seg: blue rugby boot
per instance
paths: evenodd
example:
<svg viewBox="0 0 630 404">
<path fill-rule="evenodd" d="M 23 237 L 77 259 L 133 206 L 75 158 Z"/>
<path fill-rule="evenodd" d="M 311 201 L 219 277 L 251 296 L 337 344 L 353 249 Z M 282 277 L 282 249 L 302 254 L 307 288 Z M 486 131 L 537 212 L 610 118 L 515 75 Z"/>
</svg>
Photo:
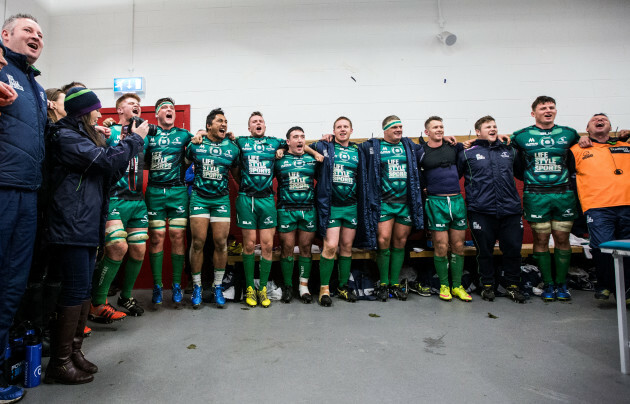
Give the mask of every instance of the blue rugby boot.
<svg viewBox="0 0 630 404">
<path fill-rule="evenodd" d="M 202 302 L 202 290 L 201 286 L 197 285 L 193 285 L 193 287 L 191 295 L 191 302 L 193 309 L 199 309 Z"/>
<path fill-rule="evenodd" d="M 155 284 L 153 290 L 152 299 L 152 303 L 158 305 L 158 304 L 162 304 L 162 286 Z"/>
<path fill-rule="evenodd" d="M 181 287 L 182 286 L 178 283 L 174 283 L 172 286 L 172 301 L 177 309 L 181 304 L 183 299 L 183 295 Z"/>
<path fill-rule="evenodd" d="M 560 285 L 559 285 L 556 291 L 556 298 L 561 301 L 567 301 L 571 300 L 571 295 L 569 291 L 568 292 L 567 284 L 565 283 Z"/>
<path fill-rule="evenodd" d="M 217 309 L 218 308 L 223 308 L 226 302 L 226 300 L 223 294 L 224 289 L 222 285 L 217 285 L 215 286 L 214 287 L 214 297 Z"/>
<path fill-rule="evenodd" d="M 555 301 L 556 299 L 556 291 L 553 283 L 549 283 L 551 284 L 545 284 L 543 288 L 543 293 L 542 291 L 541 297 L 544 301 L 548 302 Z"/>
</svg>

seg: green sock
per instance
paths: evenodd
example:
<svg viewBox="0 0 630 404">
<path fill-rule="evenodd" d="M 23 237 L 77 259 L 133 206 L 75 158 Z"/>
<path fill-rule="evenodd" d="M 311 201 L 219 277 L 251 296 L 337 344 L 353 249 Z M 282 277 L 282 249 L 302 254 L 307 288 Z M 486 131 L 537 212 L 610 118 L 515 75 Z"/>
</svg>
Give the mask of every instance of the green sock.
<svg viewBox="0 0 630 404">
<path fill-rule="evenodd" d="M 334 266 L 334 259 L 329 259 L 322 256 L 321 255 L 319 265 L 320 271 L 320 285 L 325 286 L 329 285 Z"/>
<path fill-rule="evenodd" d="M 305 257 L 299 256 L 298 261 L 299 273 L 300 278 L 307 278 L 307 280 L 310 276 L 312 264 L 312 258 L 310 257 Z"/>
<path fill-rule="evenodd" d="M 389 249 L 379 249 L 377 252 L 377 256 L 376 261 L 379 272 L 380 278 L 380 284 L 388 285 L 389 283 L 390 254 L 391 254 Z"/>
<path fill-rule="evenodd" d="M 294 267 L 294 258 L 292 255 L 281 259 L 281 269 L 285 286 L 292 287 L 292 279 Z"/>
<path fill-rule="evenodd" d="M 106 256 L 99 264 L 98 267 L 93 276 L 93 283 L 94 285 L 92 295 L 92 304 L 95 305 L 105 304 L 107 299 L 107 294 L 112 283 L 117 273 L 122 262 L 113 260 Z"/>
<path fill-rule="evenodd" d="M 452 253 L 450 263 L 450 267 L 452 279 L 452 287 L 455 288 L 461 286 L 461 282 L 463 273 L 464 261 L 464 256 Z"/>
<path fill-rule="evenodd" d="M 449 286 L 448 273 L 448 261 L 446 257 L 440 257 L 434 255 L 434 265 L 440 281 L 440 284 L 443 285 Z"/>
<path fill-rule="evenodd" d="M 351 268 L 352 258 L 351 256 L 345 257 L 347 256 L 339 256 L 338 260 L 339 282 L 339 287 L 343 287 L 347 285 L 349 279 Z"/>
<path fill-rule="evenodd" d="M 566 278 L 569 270 L 570 264 L 571 254 L 571 250 L 564 250 L 555 248 L 554 253 L 554 257 L 556 272 L 556 284 L 559 285 L 566 283 Z"/>
<path fill-rule="evenodd" d="M 272 262 L 261 257 L 260 262 L 260 290 L 262 290 L 262 288 L 267 286 L 267 284 L 269 277 L 271 269 Z"/>
<path fill-rule="evenodd" d="M 125 271 L 122 288 L 120 294 L 120 296 L 127 299 L 131 297 L 131 293 L 136 280 L 143 264 L 143 260 L 136 260 L 130 257 L 129 257 L 126 264 Z"/>
<path fill-rule="evenodd" d="M 549 250 L 544 252 L 534 252 L 533 255 L 534 260 L 535 260 L 541 274 L 544 284 L 553 284 L 551 269 L 551 256 Z"/>
<path fill-rule="evenodd" d="M 255 288 L 254 281 L 255 259 L 255 254 L 242 254 L 243 264 L 245 276 L 246 287 L 250 287 Z"/>
<path fill-rule="evenodd" d="M 173 271 L 173 283 L 181 284 L 182 273 L 185 261 L 185 256 L 183 255 L 171 253 L 171 259 Z"/>
<path fill-rule="evenodd" d="M 154 284 L 157 285 L 162 286 L 162 273 L 163 255 L 163 251 L 156 253 L 150 253 L 149 256 L 150 264 L 153 276 Z"/>
<path fill-rule="evenodd" d="M 402 266 L 404 259 L 405 249 L 393 248 L 391 250 L 391 258 L 390 265 L 391 271 L 390 284 L 397 285 L 399 284 L 399 278 Z"/>
</svg>

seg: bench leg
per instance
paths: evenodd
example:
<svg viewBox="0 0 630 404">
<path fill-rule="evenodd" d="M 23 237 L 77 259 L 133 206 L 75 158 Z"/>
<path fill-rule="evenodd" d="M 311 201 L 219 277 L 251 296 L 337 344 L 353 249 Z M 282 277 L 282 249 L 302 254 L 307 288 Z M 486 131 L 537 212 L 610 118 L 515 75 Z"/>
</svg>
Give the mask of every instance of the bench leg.
<svg viewBox="0 0 630 404">
<path fill-rule="evenodd" d="M 627 316 L 625 300 L 625 284 L 624 273 L 623 256 L 613 254 L 616 280 L 616 298 L 617 304 L 618 324 L 619 338 L 620 354 L 621 372 L 624 374 L 629 374 L 630 358 L 630 348 L 628 339 Z"/>
</svg>

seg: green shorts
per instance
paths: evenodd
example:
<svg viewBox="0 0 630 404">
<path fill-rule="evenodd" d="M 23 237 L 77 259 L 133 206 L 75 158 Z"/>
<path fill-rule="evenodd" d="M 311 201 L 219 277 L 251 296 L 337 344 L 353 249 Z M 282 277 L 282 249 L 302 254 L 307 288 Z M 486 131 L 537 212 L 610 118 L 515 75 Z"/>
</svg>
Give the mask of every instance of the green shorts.
<svg viewBox="0 0 630 404">
<path fill-rule="evenodd" d="M 343 227 L 351 229 L 356 229 L 357 225 L 357 204 L 353 205 L 340 207 L 331 206 L 330 216 L 328 222 L 328 228 L 339 227 Z"/>
<path fill-rule="evenodd" d="M 115 198 L 110 198 L 109 208 L 108 221 L 115 220 L 121 220 L 124 228 L 148 228 L 148 214 L 146 206 L 143 200 L 126 200 Z"/>
<path fill-rule="evenodd" d="M 467 217 L 465 204 L 462 194 L 451 196 L 436 196 L 428 195 L 425 206 L 425 213 L 428 220 L 428 224 L 427 229 L 434 231 L 446 231 L 450 229 L 459 230 L 467 230 Z"/>
<path fill-rule="evenodd" d="M 296 210 L 278 209 L 277 213 L 278 219 L 278 231 L 281 233 L 291 232 L 297 229 L 307 232 L 314 232 L 317 230 L 316 213 L 315 209 L 313 208 L 309 210 Z"/>
<path fill-rule="evenodd" d="M 397 203 L 393 203 L 381 202 L 381 210 L 379 222 L 389 221 L 387 220 L 395 219 L 395 222 L 403 225 L 412 226 L 412 221 L 410 212 L 407 204 Z"/>
<path fill-rule="evenodd" d="M 209 219 L 212 222 L 230 222 L 230 204 L 229 195 L 222 196 L 215 198 L 208 197 L 200 195 L 193 189 L 190 199 L 190 203 L 189 207 L 190 217 L 197 217 Z"/>
<path fill-rule="evenodd" d="M 161 188 L 149 186 L 146 188 L 145 198 L 148 210 L 149 224 L 150 229 L 158 231 L 165 229 L 166 219 L 170 219 L 169 224 L 172 229 L 179 228 L 186 228 L 189 200 L 187 189 L 186 187 L 181 187 Z"/>
<path fill-rule="evenodd" d="M 266 229 L 276 227 L 277 221 L 277 213 L 273 195 L 267 197 L 259 198 L 248 196 L 244 194 L 238 194 L 235 205 L 237 216 L 237 226 L 244 229 Z"/>
<path fill-rule="evenodd" d="M 573 221 L 578 217 L 576 205 L 576 199 L 573 191 L 569 190 L 561 193 L 537 193 L 526 191 L 523 194 L 523 199 L 524 217 L 528 222 L 541 223 L 551 221 Z"/>
</svg>

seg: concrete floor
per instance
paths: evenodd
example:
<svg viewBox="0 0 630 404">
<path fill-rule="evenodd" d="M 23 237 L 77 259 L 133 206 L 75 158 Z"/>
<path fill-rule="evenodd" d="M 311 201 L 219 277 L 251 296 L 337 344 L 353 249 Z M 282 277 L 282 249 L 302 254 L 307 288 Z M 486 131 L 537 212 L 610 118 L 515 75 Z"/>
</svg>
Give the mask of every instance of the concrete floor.
<svg viewBox="0 0 630 404">
<path fill-rule="evenodd" d="M 329 401 L 335 403 L 409 402 L 432 401 L 463 403 L 539 403 L 544 402 L 575 403 L 630 403 L 630 376 L 620 374 L 615 300 L 601 304 L 594 300 L 591 292 L 576 291 L 571 303 L 544 303 L 538 297 L 521 306 L 503 297 L 487 303 L 474 294 L 472 303 L 442 302 L 435 296 L 429 298 L 411 295 L 408 301 L 367 302 L 352 304 L 335 299 L 332 309 L 295 302 L 288 305 L 275 301 L 270 309 L 247 309 L 243 304 L 233 303 L 220 310 L 206 304 L 198 311 L 188 306 L 176 311 L 170 306 L 170 292 L 165 293 L 165 303 L 160 310 L 110 325 L 90 323 L 94 331 L 84 344 L 85 355 L 100 367 L 93 383 L 76 386 L 42 385 L 29 391 L 24 402 L 43 403 L 113 403 L 244 402 L 305 403 Z M 136 291 L 140 303 L 150 302 L 150 291 Z"/>
</svg>

